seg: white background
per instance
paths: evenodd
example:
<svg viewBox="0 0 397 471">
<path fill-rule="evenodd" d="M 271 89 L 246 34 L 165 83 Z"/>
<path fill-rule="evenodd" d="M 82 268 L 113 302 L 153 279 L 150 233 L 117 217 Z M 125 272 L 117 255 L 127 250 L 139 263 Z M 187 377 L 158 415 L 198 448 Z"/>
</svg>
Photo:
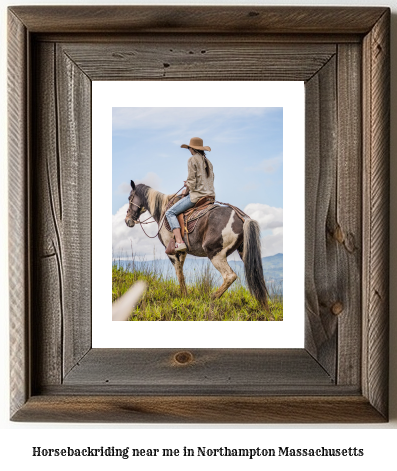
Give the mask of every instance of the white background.
<svg viewBox="0 0 397 471">
<path fill-rule="evenodd" d="M 93 225 L 92 229 L 93 239 L 92 267 L 93 279 L 93 348 L 170 348 L 181 347 L 182 338 L 184 348 L 302 348 L 304 344 L 304 87 L 303 82 L 252 82 L 248 90 L 245 82 L 228 81 L 216 82 L 106 82 L 98 81 L 92 83 L 93 99 L 93 157 L 92 161 Z M 145 321 L 129 323 L 111 322 L 111 281 L 110 262 L 112 255 L 111 194 L 112 152 L 112 107 L 146 106 L 183 107 L 186 96 L 190 96 L 189 107 L 226 107 L 231 105 L 235 107 L 283 107 L 283 250 L 284 268 L 283 272 L 284 312 L 283 322 L 155 322 Z M 141 230 L 138 226 L 132 230 Z M 230 104 L 230 96 L 234 97 Z"/>
<path fill-rule="evenodd" d="M 218 468 L 263 470 L 267 467 L 274 469 L 273 464 L 294 469 L 317 470 L 349 469 L 355 466 L 361 470 L 394 469 L 396 465 L 397 421 L 397 292 L 395 288 L 397 280 L 397 253 L 396 249 L 397 229 L 397 166 L 395 158 L 397 151 L 397 0 L 362 0 L 358 2 L 343 0 L 333 3 L 325 0 L 304 2 L 300 5 L 377 5 L 390 6 L 392 10 L 392 35 L 391 116 L 392 120 L 391 135 L 391 280 L 390 302 L 391 324 L 390 381 L 390 423 L 382 425 L 273 426 L 269 425 L 245 426 L 186 426 L 112 425 L 90 424 L 85 425 L 43 424 L 19 424 L 8 422 L 8 293 L 6 268 L 7 264 L 6 187 L 7 178 L 6 149 L 6 54 L 6 6 L 13 4 L 62 4 L 57 0 L 27 2 L 29 1 L 8 2 L 1 0 L 0 22 L 1 46 L 1 86 L 0 90 L 1 116 L 1 150 L 0 191 L 2 202 L 1 209 L 1 259 L 0 306 L 1 390 L 0 405 L 1 461 L 2 469 L 17 468 L 51 470 L 55 467 L 60 470 L 83 469 L 88 465 L 102 471 L 117 465 L 117 469 L 187 469 Z M 31 447 L 102 446 L 154 447 L 203 446 L 256 447 L 301 446 L 352 447 L 357 446 L 365 449 L 365 458 L 272 458 L 259 458 L 250 461 L 245 458 L 231 459 L 190 458 L 189 460 L 164 458 L 151 462 L 149 458 L 138 461 L 124 460 L 120 458 L 102 459 L 41 459 L 31 458 Z M 214 2 L 195 1 L 190 4 L 251 5 L 263 5 L 267 2 L 218 1 Z M 271 5 L 288 5 L 293 2 L 272 0 Z M 92 2 L 85 0 L 85 4 L 110 4 L 109 0 Z M 158 0 L 155 4 L 189 4 L 188 2 L 162 2 Z M 82 2 L 69 0 L 63 4 L 82 4 Z M 138 4 L 155 3 L 142 0 Z"/>
</svg>

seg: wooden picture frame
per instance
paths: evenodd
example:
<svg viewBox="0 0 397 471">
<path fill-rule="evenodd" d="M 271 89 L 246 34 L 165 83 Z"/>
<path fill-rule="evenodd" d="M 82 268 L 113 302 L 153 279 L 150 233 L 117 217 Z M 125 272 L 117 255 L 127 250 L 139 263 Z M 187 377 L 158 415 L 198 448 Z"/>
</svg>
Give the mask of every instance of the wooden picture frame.
<svg viewBox="0 0 397 471">
<path fill-rule="evenodd" d="M 173 7 L 98 6 L 18 7 L 8 9 L 9 47 L 9 121 L 11 421 L 235 423 L 385 422 L 388 416 L 389 123 L 389 34 L 390 12 L 388 8 L 292 7 Z M 306 122 L 305 349 L 191 349 L 182 342 L 174 349 L 91 349 L 91 202 L 90 198 L 91 152 L 91 80 L 304 80 L 306 89 Z"/>
</svg>

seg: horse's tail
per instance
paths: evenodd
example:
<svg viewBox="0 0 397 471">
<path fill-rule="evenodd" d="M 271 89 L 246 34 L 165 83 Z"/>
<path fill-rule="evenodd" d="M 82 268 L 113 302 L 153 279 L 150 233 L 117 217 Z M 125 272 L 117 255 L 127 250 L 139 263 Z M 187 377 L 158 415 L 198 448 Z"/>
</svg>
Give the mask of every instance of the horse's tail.
<svg viewBox="0 0 397 471">
<path fill-rule="evenodd" d="M 250 292 L 261 305 L 268 311 L 268 293 L 263 274 L 261 255 L 260 232 L 259 225 L 254 219 L 246 219 L 243 226 L 244 241 L 243 242 L 243 259 L 247 284 Z"/>
</svg>

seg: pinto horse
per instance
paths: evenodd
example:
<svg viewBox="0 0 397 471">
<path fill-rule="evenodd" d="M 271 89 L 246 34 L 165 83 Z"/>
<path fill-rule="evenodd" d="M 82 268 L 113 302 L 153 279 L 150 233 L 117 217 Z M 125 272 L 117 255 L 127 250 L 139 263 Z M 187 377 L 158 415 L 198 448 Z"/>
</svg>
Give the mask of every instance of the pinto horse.
<svg viewBox="0 0 397 471">
<path fill-rule="evenodd" d="M 258 223 L 250 218 L 245 219 L 244 223 L 237 215 L 235 210 L 227 206 L 218 206 L 199 219 L 193 232 L 189 234 L 188 252 L 180 253 L 168 256 L 175 269 L 181 290 L 182 296 L 187 296 L 187 291 L 183 271 L 183 267 L 187 253 L 199 257 L 208 257 L 214 266 L 222 275 L 223 283 L 216 292 L 212 293 L 212 298 L 220 298 L 236 279 L 238 277 L 227 262 L 227 257 L 237 250 L 244 264 L 246 279 L 249 290 L 264 308 L 268 310 L 268 294 L 263 274 Z M 143 184 L 135 185 L 131 179 L 131 191 L 129 197 L 129 205 L 125 221 L 128 227 L 134 227 L 142 213 L 149 211 L 154 220 L 159 224 L 164 216 L 165 209 L 172 196 L 163 194 Z M 173 236 L 172 232 L 168 231 L 162 223 L 158 235 L 159 239 L 165 248 Z"/>
</svg>

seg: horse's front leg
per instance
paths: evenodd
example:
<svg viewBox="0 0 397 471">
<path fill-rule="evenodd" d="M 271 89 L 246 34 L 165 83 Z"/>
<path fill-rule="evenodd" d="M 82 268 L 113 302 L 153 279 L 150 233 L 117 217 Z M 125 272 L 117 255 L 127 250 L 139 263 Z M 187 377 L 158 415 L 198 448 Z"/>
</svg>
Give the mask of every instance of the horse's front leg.
<svg viewBox="0 0 397 471">
<path fill-rule="evenodd" d="M 180 285 L 181 293 L 182 297 L 187 296 L 187 291 L 183 270 L 183 265 L 186 257 L 186 253 L 181 253 L 175 255 L 169 256 L 169 258 L 173 264 L 175 269 L 178 280 Z"/>
</svg>

